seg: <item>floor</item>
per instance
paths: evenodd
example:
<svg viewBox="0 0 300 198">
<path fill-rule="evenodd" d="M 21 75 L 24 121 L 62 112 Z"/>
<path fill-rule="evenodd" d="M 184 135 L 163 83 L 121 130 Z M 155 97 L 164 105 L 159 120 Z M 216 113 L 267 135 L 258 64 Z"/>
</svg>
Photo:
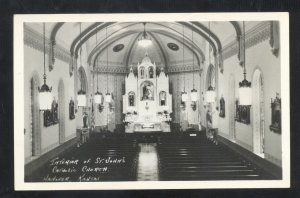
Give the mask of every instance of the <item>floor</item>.
<svg viewBox="0 0 300 198">
<path fill-rule="evenodd" d="M 172 181 L 195 180 L 248 180 L 275 179 L 263 171 L 258 169 L 253 165 L 221 144 L 217 145 L 206 139 L 204 132 L 198 132 L 191 136 L 188 134 L 176 133 L 172 132 L 167 134 L 118 134 L 104 133 L 92 134 L 90 140 L 82 146 L 73 148 L 56 157 L 49 161 L 31 175 L 24 179 L 28 182 L 64 182 L 68 181 L 75 182 L 120 181 Z"/>
</svg>

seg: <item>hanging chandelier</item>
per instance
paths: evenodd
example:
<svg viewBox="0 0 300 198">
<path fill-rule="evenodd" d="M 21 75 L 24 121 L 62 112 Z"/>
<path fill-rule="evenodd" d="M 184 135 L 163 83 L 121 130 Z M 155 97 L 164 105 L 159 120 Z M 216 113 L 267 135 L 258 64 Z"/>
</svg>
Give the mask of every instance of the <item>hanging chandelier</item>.
<svg viewBox="0 0 300 198">
<path fill-rule="evenodd" d="M 107 72 L 107 84 L 106 82 L 107 86 L 107 92 L 105 96 L 105 101 L 108 103 L 110 103 L 112 99 L 112 95 L 111 94 L 108 90 L 108 70 Z M 107 51 L 106 55 L 107 55 L 106 60 L 106 64 L 107 70 L 109 68 L 108 65 L 108 56 L 109 58 L 108 53 L 108 46 L 106 49 Z M 107 26 L 106 28 L 106 42 L 107 40 Z"/>
<path fill-rule="evenodd" d="M 191 100 L 192 102 L 196 102 L 198 99 L 198 95 L 197 91 L 194 87 L 194 72 L 195 74 L 194 67 L 194 45 L 193 32 L 194 26 L 192 23 L 192 45 L 193 61 L 193 89 L 191 91 Z"/>
<path fill-rule="evenodd" d="M 188 95 L 186 91 L 185 90 L 185 72 L 184 74 L 184 91 L 181 93 L 182 101 L 185 102 L 188 100 Z M 185 66 L 184 61 L 184 24 L 183 26 L 183 31 L 182 36 L 183 34 L 182 40 L 183 38 L 182 42 L 183 46 L 183 68 Z"/>
<path fill-rule="evenodd" d="M 209 74 L 210 80 L 209 78 L 210 84 L 206 92 L 206 101 L 207 103 L 211 103 L 215 102 L 215 95 L 216 97 L 215 89 L 216 88 L 212 87 L 211 82 L 211 78 L 212 74 L 210 70 L 210 76 Z M 207 68 L 210 68 L 211 64 L 211 47 L 209 42 L 209 67 Z M 209 34 L 210 32 L 210 22 L 208 22 L 209 30 Z M 209 35 L 209 40 L 210 38 L 210 33 Z"/>
<path fill-rule="evenodd" d="M 85 107 L 86 105 L 86 92 L 81 89 L 81 90 L 78 91 L 78 97 L 77 95 L 78 105 L 80 107 Z"/>
<path fill-rule="evenodd" d="M 97 104 L 101 104 L 102 102 L 102 97 L 103 97 L 101 92 L 99 92 L 98 87 L 98 60 L 96 61 L 97 73 L 96 71 L 97 79 L 97 90 L 95 94 L 94 95 L 94 102 Z M 98 32 L 96 34 L 96 47 L 98 43 L 98 41 L 97 36 Z"/>
<path fill-rule="evenodd" d="M 77 98 L 78 102 L 78 106 L 81 107 L 85 107 L 86 105 L 86 93 L 83 87 L 82 83 L 84 80 L 82 75 L 81 77 L 81 88 L 78 92 Z M 82 49 L 80 46 L 80 64 L 82 67 Z M 81 42 L 81 24 L 80 22 L 79 26 L 80 32 L 79 30 L 80 35 L 79 33 L 80 39 L 80 44 Z"/>
<path fill-rule="evenodd" d="M 208 88 L 208 90 L 206 92 L 206 99 L 207 103 L 211 103 L 215 102 L 215 97 L 216 95 L 214 87 L 211 86 L 211 84 Z"/>
<path fill-rule="evenodd" d="M 52 96 L 51 91 L 52 91 L 52 87 L 49 87 L 46 82 L 47 77 L 46 75 L 45 58 L 45 52 L 46 54 L 45 45 L 45 23 L 43 23 L 43 38 L 44 56 L 44 72 L 43 77 L 44 83 L 41 87 L 38 87 L 39 93 L 39 98 L 40 110 L 42 110 L 42 111 L 51 109 L 52 100 Z"/>
<path fill-rule="evenodd" d="M 138 44 L 143 47 L 145 48 L 151 45 L 152 44 L 152 40 L 151 39 L 146 32 L 146 27 L 145 29 L 146 23 L 146 22 L 143 23 L 144 27 L 144 30 L 141 36 L 138 40 Z"/>
<path fill-rule="evenodd" d="M 245 28 L 245 23 L 243 20 L 243 29 L 244 35 L 243 35 L 244 59 L 243 63 L 244 69 L 244 73 L 243 71 L 244 76 L 244 80 L 240 82 L 239 83 L 239 92 L 238 90 L 239 96 L 239 101 L 240 105 L 246 106 L 250 106 L 252 103 L 251 83 L 252 82 L 247 81 L 246 76 L 246 46 L 245 39 L 246 35 Z"/>
</svg>

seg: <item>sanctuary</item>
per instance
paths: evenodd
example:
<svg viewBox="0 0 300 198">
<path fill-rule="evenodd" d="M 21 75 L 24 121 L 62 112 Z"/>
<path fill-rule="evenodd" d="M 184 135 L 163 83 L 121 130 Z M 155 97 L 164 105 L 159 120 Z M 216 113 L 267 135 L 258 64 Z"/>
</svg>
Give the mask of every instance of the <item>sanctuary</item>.
<svg viewBox="0 0 300 198">
<path fill-rule="evenodd" d="M 123 112 L 125 115 L 124 121 L 125 125 L 125 133 L 142 132 L 170 132 L 170 124 L 171 120 L 170 113 L 172 113 L 172 96 L 169 92 L 169 78 L 165 73 L 162 66 L 158 75 L 156 74 L 157 70 L 155 62 L 152 63 L 150 58 L 147 53 L 146 53 L 141 63 L 138 63 L 137 68 L 137 75 L 134 74 L 132 66 L 129 75 L 125 79 L 125 95 L 123 95 Z"/>
</svg>

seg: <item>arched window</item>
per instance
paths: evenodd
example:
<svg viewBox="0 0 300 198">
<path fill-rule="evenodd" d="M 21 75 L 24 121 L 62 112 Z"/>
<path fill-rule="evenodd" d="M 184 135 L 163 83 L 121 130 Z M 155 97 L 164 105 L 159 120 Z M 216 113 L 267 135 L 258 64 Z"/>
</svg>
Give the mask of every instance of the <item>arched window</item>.
<svg viewBox="0 0 300 198">
<path fill-rule="evenodd" d="M 166 106 L 167 99 L 166 98 L 166 92 L 165 91 L 161 91 L 159 94 L 159 102 L 160 106 Z"/>
<path fill-rule="evenodd" d="M 154 71 L 152 66 L 150 66 L 149 69 L 149 78 L 153 78 L 154 74 Z"/>
<path fill-rule="evenodd" d="M 144 67 L 140 67 L 140 77 L 141 79 L 144 78 L 145 72 L 145 68 Z"/>
<path fill-rule="evenodd" d="M 131 106 L 135 106 L 135 93 L 133 92 L 129 92 L 128 97 L 128 105 Z"/>
</svg>

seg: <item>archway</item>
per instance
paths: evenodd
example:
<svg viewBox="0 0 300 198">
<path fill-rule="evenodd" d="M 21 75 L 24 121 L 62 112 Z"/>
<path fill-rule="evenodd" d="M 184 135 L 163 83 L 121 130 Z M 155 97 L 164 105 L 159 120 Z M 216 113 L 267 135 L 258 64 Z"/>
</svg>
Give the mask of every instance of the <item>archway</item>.
<svg viewBox="0 0 300 198">
<path fill-rule="evenodd" d="M 31 156 L 37 156 L 41 154 L 41 135 L 40 116 L 39 105 L 38 94 L 39 78 L 37 74 L 35 76 L 34 74 L 30 81 L 31 103 L 31 127 L 30 134 Z"/>
<path fill-rule="evenodd" d="M 59 143 L 61 144 L 65 142 L 65 101 L 64 88 L 64 84 L 62 80 L 62 79 L 59 80 L 58 89 L 58 102 L 59 120 Z"/>
<path fill-rule="evenodd" d="M 263 156 L 264 150 L 264 101 L 263 82 L 263 78 L 262 73 L 259 68 L 254 71 L 253 78 L 253 85 L 252 89 L 253 95 L 253 151 L 255 154 Z"/>
<path fill-rule="evenodd" d="M 235 141 L 236 137 L 236 133 L 235 118 L 235 83 L 235 78 L 233 74 L 231 74 L 229 78 L 229 84 L 228 95 L 229 93 L 228 101 L 229 123 L 229 136 L 231 139 L 231 140 Z"/>
</svg>

